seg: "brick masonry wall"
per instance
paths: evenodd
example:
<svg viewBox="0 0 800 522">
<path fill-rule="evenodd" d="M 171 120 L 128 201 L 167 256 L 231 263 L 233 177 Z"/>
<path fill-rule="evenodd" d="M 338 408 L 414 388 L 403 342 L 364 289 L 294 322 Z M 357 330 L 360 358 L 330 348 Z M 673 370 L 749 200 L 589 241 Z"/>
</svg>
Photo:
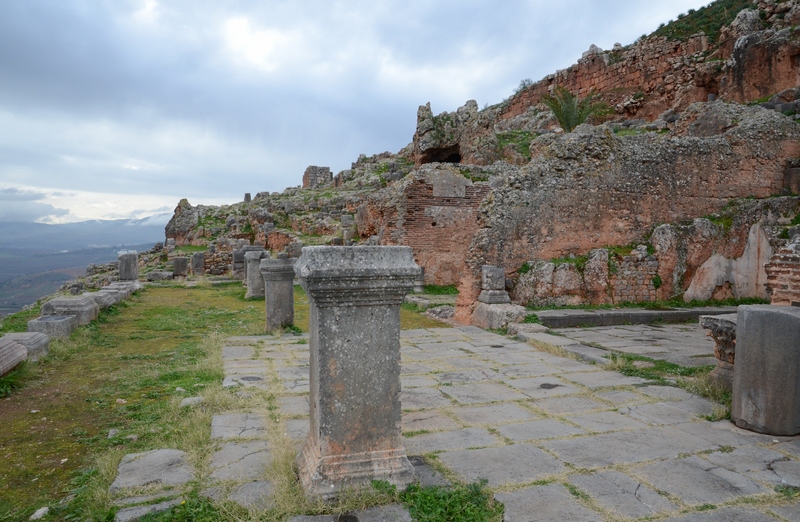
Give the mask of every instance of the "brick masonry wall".
<svg viewBox="0 0 800 522">
<path fill-rule="evenodd" d="M 697 66 L 691 57 L 709 49 L 706 36 L 698 36 L 683 42 L 669 41 L 665 38 L 654 38 L 618 51 L 600 54 L 591 54 L 581 59 L 577 64 L 548 76 L 512 97 L 500 118 L 506 119 L 522 114 L 530 107 L 539 104 L 543 96 L 556 86 L 562 86 L 582 97 L 594 90 L 611 95 L 611 102 L 623 101 L 614 99 L 613 94 L 624 95 L 639 91 L 648 94 L 655 92 L 666 100 L 652 112 L 667 110 L 681 85 L 692 91 L 687 102 L 707 100 L 708 91 L 705 87 L 694 85 Z"/>
<path fill-rule="evenodd" d="M 613 303 L 630 302 L 651 302 L 659 299 L 659 293 L 652 280 L 658 274 L 658 262 L 654 257 L 637 260 L 630 256 L 624 256 L 621 262 L 616 264 L 617 273 L 609 278 Z"/>
<path fill-rule="evenodd" d="M 767 285 L 768 291 L 771 295 L 771 305 L 790 305 L 794 302 L 800 302 L 800 243 L 796 243 L 778 251 L 765 266 L 767 277 Z"/>
<path fill-rule="evenodd" d="M 409 185 L 405 193 L 406 203 L 406 210 L 404 218 L 405 244 L 412 247 L 418 264 L 425 268 L 425 279 L 427 284 L 457 284 L 465 261 L 468 247 L 472 238 L 479 228 L 477 220 L 478 206 L 490 190 L 487 184 L 466 185 L 463 197 L 434 195 L 434 185 L 423 180 L 417 180 Z"/>
</svg>

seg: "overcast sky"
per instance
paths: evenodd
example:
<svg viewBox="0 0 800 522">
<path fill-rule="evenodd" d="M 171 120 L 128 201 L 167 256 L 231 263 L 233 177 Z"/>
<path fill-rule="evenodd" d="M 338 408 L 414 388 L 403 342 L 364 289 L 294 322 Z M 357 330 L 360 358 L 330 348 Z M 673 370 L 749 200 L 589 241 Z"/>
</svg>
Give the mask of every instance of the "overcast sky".
<svg viewBox="0 0 800 522">
<path fill-rule="evenodd" d="M 306 165 L 327 165 L 335 172 L 347 168 L 362 153 L 397 152 L 412 140 L 418 106 L 430 101 L 434 113 L 454 110 L 472 98 L 482 107 L 510 96 L 522 78 L 538 79 L 576 62 L 592 43 L 608 50 L 616 41 L 625 45 L 685 11 L 710 3 L 706 0 L 501 0 L 305 1 L 233 0 L 20 0 L 3 2 L 0 13 L 0 221 L 70 222 L 91 219 L 141 218 L 170 212 L 183 196 L 193 203 L 218 204 L 240 202 L 245 192 L 276 191 L 300 184 Z"/>
</svg>

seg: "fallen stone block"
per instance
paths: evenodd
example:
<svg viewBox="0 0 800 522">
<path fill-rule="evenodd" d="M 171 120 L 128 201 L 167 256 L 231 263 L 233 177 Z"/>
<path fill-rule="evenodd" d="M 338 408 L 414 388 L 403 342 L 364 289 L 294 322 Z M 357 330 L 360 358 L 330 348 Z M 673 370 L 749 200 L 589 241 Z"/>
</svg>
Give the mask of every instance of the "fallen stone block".
<svg viewBox="0 0 800 522">
<path fill-rule="evenodd" d="M 138 258 L 138 254 L 134 252 L 119 255 L 118 262 L 119 280 L 138 280 L 139 275 Z"/>
<path fill-rule="evenodd" d="M 105 309 L 111 306 L 116 304 L 118 300 L 117 296 L 107 292 L 99 292 L 86 292 L 80 295 L 83 297 L 86 297 L 93 300 L 97 305 L 101 309 Z"/>
<path fill-rule="evenodd" d="M 709 373 L 709 378 L 727 391 L 731 391 L 733 382 L 735 355 L 737 314 L 724 314 L 713 316 L 700 316 L 700 324 L 702 328 L 709 330 L 708 336 L 712 337 L 715 343 L 714 354 L 717 359 L 717 367 Z"/>
<path fill-rule="evenodd" d="M 800 353 L 798 349 L 800 337 L 800 307 L 761 305 L 739 306 L 737 317 L 736 334 L 736 362 L 734 370 L 731 418 L 737 426 L 761 433 L 791 436 L 800 433 Z"/>
<path fill-rule="evenodd" d="M 31 361 L 35 361 L 44 356 L 48 353 L 50 339 L 48 335 L 37 332 L 23 332 L 21 333 L 9 333 L 4 335 L 3 338 L 6 338 L 25 346 L 27 353 L 27 359 Z"/>
<path fill-rule="evenodd" d="M 173 260 L 173 277 L 185 277 L 188 275 L 189 265 L 189 257 L 174 257 Z"/>
<path fill-rule="evenodd" d="M 122 509 L 118 511 L 115 518 L 115 522 L 131 522 L 139 519 L 149 514 L 164 512 L 181 503 L 180 498 L 167 501 L 156 504 L 131 507 Z"/>
<path fill-rule="evenodd" d="M 44 334 L 52 338 L 65 338 L 69 337 L 78 324 L 77 317 L 70 315 L 47 315 L 28 321 L 27 326 L 28 332 L 36 332 Z"/>
<path fill-rule="evenodd" d="M 153 271 L 147 274 L 147 280 L 153 282 L 157 281 L 172 280 L 173 278 L 173 272 L 169 271 Z"/>
<path fill-rule="evenodd" d="M 0 377 L 5 375 L 11 371 L 27 359 L 27 350 L 25 346 L 5 336 L 0 339 Z"/>
<path fill-rule="evenodd" d="M 180 486 L 191 480 L 193 475 L 193 469 L 188 460 L 185 452 L 174 449 L 160 449 L 141 453 L 124 455 L 118 467 L 118 475 L 109 488 L 109 493 L 115 493 L 126 488 L 135 488 L 153 485 L 172 486 Z"/>
<path fill-rule="evenodd" d="M 95 301 L 88 297 L 80 296 L 78 297 L 57 297 L 47 302 L 42 306 L 41 311 L 42 315 L 70 315 L 75 316 L 79 325 L 85 325 L 98 318 L 99 311 L 99 307 Z"/>
<path fill-rule="evenodd" d="M 508 304 L 488 304 L 479 302 L 476 307 L 472 316 L 471 325 L 486 329 L 495 329 L 504 328 L 510 323 L 521 322 L 530 312 L 524 307 L 518 305 Z"/>
</svg>

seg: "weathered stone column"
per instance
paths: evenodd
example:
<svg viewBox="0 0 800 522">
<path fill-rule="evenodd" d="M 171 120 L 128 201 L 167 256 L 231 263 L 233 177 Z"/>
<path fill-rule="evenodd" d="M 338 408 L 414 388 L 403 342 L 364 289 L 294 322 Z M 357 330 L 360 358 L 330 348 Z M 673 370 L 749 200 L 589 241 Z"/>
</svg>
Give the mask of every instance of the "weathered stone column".
<svg viewBox="0 0 800 522">
<path fill-rule="evenodd" d="M 269 256 L 268 251 L 263 250 L 255 251 L 245 252 L 246 273 L 245 281 L 247 289 L 245 297 L 247 299 L 260 297 L 262 298 L 265 296 L 264 291 L 265 287 L 264 278 L 260 271 L 261 260 Z"/>
<path fill-rule="evenodd" d="M 800 307 L 754 305 L 739 307 L 737 312 L 736 333 L 736 360 L 734 368 L 731 417 L 737 426 L 761 433 L 782 436 L 791 436 L 800 433 Z"/>
<path fill-rule="evenodd" d="M 708 336 L 712 337 L 715 342 L 714 354 L 717 359 L 717 367 L 710 372 L 708 376 L 710 380 L 720 386 L 726 391 L 731 391 L 733 382 L 735 355 L 737 314 L 723 314 L 712 316 L 700 316 L 700 324 L 702 328 L 709 330 Z"/>
<path fill-rule="evenodd" d="M 189 259 L 190 258 L 181 256 L 173 258 L 173 277 L 185 277 L 188 275 Z"/>
<path fill-rule="evenodd" d="M 511 302 L 508 294 L 505 288 L 505 272 L 503 268 L 489 265 L 482 266 L 482 291 L 478 297 L 478 301 L 488 304 L 507 304 Z"/>
<path fill-rule="evenodd" d="M 138 258 L 138 254 L 134 252 L 130 252 L 125 254 L 120 255 L 118 259 L 118 263 L 119 279 L 123 281 L 138 281 L 139 275 Z"/>
<path fill-rule="evenodd" d="M 408 460 L 401 438 L 400 371 L 400 306 L 404 297 L 412 288 L 419 271 L 409 247 L 384 247 L 354 246 L 350 247 L 305 247 L 295 269 L 310 299 L 310 431 L 304 447 L 298 458 L 300 479 L 306 491 L 327 498 L 335 497 L 343 487 L 369 485 L 372 480 L 386 480 L 402 488 L 414 479 L 413 467 Z"/>
<path fill-rule="evenodd" d="M 265 258 L 260 261 L 260 272 L 263 278 L 265 300 L 266 332 L 294 324 L 294 302 L 293 295 L 294 266 L 297 261 L 297 258 L 288 258 L 285 253 L 280 253 L 277 259 Z"/>
<path fill-rule="evenodd" d="M 191 261 L 191 274 L 197 277 L 205 276 L 205 252 L 196 252 L 192 254 Z"/>
</svg>

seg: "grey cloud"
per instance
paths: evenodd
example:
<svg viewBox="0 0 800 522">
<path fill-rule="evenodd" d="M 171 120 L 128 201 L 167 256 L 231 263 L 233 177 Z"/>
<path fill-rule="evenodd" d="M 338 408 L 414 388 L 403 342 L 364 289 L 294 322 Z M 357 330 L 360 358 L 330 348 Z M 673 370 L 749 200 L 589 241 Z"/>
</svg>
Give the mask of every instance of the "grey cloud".
<svg viewBox="0 0 800 522">
<path fill-rule="evenodd" d="M 4 201 L 0 208 L 0 222 L 31 222 L 44 219 L 48 217 L 63 216 L 69 214 L 68 210 L 57 208 L 47 204 L 31 202 L 30 200 L 23 200 L 19 201 Z"/>
<path fill-rule="evenodd" d="M 44 193 L 28 190 L 21 189 L 14 187 L 4 188 L 0 189 L 0 201 L 20 202 L 25 201 L 33 201 L 43 199 L 47 196 Z"/>
</svg>

